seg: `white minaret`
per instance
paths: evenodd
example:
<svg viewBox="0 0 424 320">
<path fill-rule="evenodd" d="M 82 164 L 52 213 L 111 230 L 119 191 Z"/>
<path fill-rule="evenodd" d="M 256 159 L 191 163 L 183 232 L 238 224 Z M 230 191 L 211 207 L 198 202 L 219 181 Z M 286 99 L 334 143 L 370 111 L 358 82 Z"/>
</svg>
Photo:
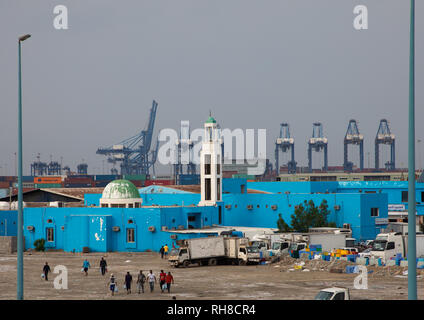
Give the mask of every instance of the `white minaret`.
<svg viewBox="0 0 424 320">
<path fill-rule="evenodd" d="M 204 125 L 205 129 L 205 133 L 200 154 L 200 166 L 201 200 L 198 205 L 201 206 L 214 206 L 217 202 L 222 201 L 222 155 L 220 131 L 219 130 L 215 119 L 210 116 Z"/>
</svg>

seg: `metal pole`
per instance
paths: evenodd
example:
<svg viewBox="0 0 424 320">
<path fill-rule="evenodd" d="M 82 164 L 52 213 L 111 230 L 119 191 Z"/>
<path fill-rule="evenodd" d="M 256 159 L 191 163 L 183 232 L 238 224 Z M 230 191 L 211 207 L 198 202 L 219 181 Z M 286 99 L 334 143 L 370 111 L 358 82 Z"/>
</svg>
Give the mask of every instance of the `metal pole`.
<svg viewBox="0 0 424 320">
<path fill-rule="evenodd" d="M 23 215 L 22 188 L 22 99 L 21 76 L 21 40 L 19 40 L 18 59 L 18 219 L 17 242 L 17 300 L 23 300 Z"/>
<path fill-rule="evenodd" d="M 415 66 L 415 44 L 415 0 L 411 0 L 410 15 L 410 46 L 409 81 L 409 134 L 408 143 L 409 141 L 408 154 L 408 252 L 407 256 L 408 264 L 408 300 L 417 300 L 416 264 L 416 212 L 415 189 L 415 109 L 415 76 L 414 72 Z"/>
<path fill-rule="evenodd" d="M 23 300 L 23 231 L 23 203 L 22 180 L 22 97 L 21 74 L 21 42 L 29 38 L 31 36 L 28 34 L 19 38 L 18 45 L 18 219 L 17 242 L 17 300 Z"/>
</svg>

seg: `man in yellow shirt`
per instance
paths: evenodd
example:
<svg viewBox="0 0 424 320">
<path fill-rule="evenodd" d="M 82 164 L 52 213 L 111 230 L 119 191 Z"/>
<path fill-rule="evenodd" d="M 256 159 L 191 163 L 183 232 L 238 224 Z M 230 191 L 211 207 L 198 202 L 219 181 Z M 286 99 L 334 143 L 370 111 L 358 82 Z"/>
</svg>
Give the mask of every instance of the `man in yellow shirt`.
<svg viewBox="0 0 424 320">
<path fill-rule="evenodd" d="M 169 246 L 168 248 L 167 243 L 164 247 L 165 258 L 166 257 L 167 257 L 169 249 Z"/>
</svg>

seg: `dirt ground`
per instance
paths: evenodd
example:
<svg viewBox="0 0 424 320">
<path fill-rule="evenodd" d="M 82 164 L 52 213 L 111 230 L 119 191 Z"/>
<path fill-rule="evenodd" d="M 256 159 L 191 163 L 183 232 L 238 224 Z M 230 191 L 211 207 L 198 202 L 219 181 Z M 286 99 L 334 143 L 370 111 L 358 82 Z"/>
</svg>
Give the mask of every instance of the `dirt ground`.
<svg viewBox="0 0 424 320">
<path fill-rule="evenodd" d="M 228 300 L 289 299 L 313 299 L 320 289 L 332 286 L 349 287 L 352 299 L 407 299 L 407 277 L 401 272 L 374 272 L 368 275 L 368 290 L 353 289 L 353 283 L 358 274 L 334 273 L 308 262 L 305 266 L 309 271 L 293 270 L 293 261 L 289 260 L 267 265 L 232 266 L 226 265 L 180 268 L 173 268 L 156 253 L 108 253 L 103 255 L 108 262 L 108 272 L 104 278 L 99 271 L 99 263 L 102 253 L 77 254 L 58 252 L 36 253 L 24 253 L 24 299 L 63 299 L 67 300 L 74 299 L 90 300 L 101 299 L 119 299 L 168 300 L 175 296 L 177 300 L 193 299 Z M 146 286 L 144 295 L 136 293 L 134 281 L 132 294 L 127 295 L 122 286 L 125 273 L 129 270 L 135 279 L 140 269 L 147 273 L 151 269 L 157 276 L 161 269 L 173 274 L 175 282 L 171 289 L 171 294 L 161 292 L 157 283 L 152 294 Z M 0 282 L 2 286 L 0 293 L 0 299 L 16 299 L 16 255 L 0 255 Z M 51 273 L 47 282 L 41 276 L 43 265 L 47 260 L 52 270 L 58 265 L 65 265 L 68 271 L 68 290 L 56 290 L 53 285 L 55 274 Z M 111 298 L 107 285 L 111 272 L 117 277 L 119 292 Z M 89 271 L 87 277 L 80 272 L 84 258 L 88 259 L 92 267 Z M 421 274 L 418 279 L 418 299 L 424 299 L 424 284 Z"/>
</svg>

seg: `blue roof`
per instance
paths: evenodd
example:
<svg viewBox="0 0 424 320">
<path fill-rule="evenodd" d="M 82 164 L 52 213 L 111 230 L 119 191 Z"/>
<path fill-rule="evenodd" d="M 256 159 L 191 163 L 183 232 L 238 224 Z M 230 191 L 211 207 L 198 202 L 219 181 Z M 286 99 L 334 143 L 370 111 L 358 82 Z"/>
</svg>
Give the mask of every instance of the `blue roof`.
<svg viewBox="0 0 424 320">
<path fill-rule="evenodd" d="M 172 188 L 162 186 L 154 185 L 150 185 L 150 186 L 139 189 L 139 193 L 142 194 L 150 194 L 154 193 L 167 194 L 190 194 L 193 192 L 184 191 Z"/>
</svg>

